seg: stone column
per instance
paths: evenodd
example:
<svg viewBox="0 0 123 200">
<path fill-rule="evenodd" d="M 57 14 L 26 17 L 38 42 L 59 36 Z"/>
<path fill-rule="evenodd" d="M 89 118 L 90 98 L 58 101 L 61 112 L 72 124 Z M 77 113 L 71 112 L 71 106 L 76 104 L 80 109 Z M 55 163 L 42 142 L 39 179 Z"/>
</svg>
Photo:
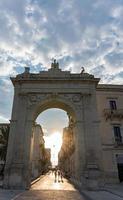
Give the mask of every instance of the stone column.
<svg viewBox="0 0 123 200">
<path fill-rule="evenodd" d="M 24 153 L 23 168 L 23 175 L 25 184 L 25 188 L 28 189 L 30 188 L 31 182 L 31 171 L 32 171 L 31 167 L 32 157 L 31 144 L 31 140 L 33 136 L 33 132 L 32 128 L 33 129 L 34 122 L 31 118 L 30 120 L 28 115 L 28 118 L 26 122 L 25 129 L 25 131 L 26 135 L 25 133 L 24 149 Z"/>
<path fill-rule="evenodd" d="M 28 142 L 27 145 L 25 144 L 27 141 L 27 129 L 31 132 L 32 121 L 29 127 L 26 122 L 27 120 L 27 96 L 26 96 L 23 94 L 20 95 L 17 91 L 16 89 L 15 92 L 14 103 L 13 105 L 12 118 L 10 126 L 10 132 L 8 146 L 6 163 L 5 168 L 4 184 L 4 188 L 21 189 L 25 189 L 27 185 L 27 180 L 25 176 L 27 168 L 25 168 L 25 154 L 27 148 L 28 150 Z"/>
<path fill-rule="evenodd" d="M 85 177 L 87 180 L 87 186 L 91 188 L 96 187 L 98 186 L 99 180 L 101 177 L 102 159 L 102 155 L 101 138 L 99 128 L 99 119 L 97 113 L 96 97 L 95 88 L 92 92 L 91 95 L 84 96 L 84 112 L 85 130 L 85 136 L 86 154 L 86 164 Z"/>
<path fill-rule="evenodd" d="M 85 144 L 84 131 L 84 127 L 82 111 L 82 107 L 79 107 L 78 111 L 77 109 L 78 115 L 77 119 L 75 123 L 74 131 L 75 149 L 74 157 L 75 167 L 75 177 L 78 183 L 80 184 L 81 182 L 82 177 L 85 164 Z"/>
</svg>

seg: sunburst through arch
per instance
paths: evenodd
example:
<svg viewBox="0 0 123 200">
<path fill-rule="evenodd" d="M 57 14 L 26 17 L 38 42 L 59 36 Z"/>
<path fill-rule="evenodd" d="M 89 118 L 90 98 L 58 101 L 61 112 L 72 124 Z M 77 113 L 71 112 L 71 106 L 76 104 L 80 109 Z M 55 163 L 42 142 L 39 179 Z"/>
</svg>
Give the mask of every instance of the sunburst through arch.
<svg viewBox="0 0 123 200">
<path fill-rule="evenodd" d="M 57 108 L 49 108 L 51 109 L 47 109 L 39 114 L 36 120 L 37 123 L 40 124 L 43 130 L 45 143 L 45 147 L 51 149 L 51 162 L 53 166 L 57 165 L 58 163 L 58 154 L 60 150 L 62 143 L 63 129 L 68 126 L 69 122 L 69 120 L 67 112 L 61 109 Z"/>
</svg>

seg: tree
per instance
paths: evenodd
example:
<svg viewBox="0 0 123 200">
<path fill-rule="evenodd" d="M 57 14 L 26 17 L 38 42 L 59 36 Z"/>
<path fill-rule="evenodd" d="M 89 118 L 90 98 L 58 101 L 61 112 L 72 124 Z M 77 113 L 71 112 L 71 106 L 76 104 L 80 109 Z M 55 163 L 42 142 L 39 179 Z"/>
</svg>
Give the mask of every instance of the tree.
<svg viewBox="0 0 123 200">
<path fill-rule="evenodd" d="M 1 132 L 2 134 L 0 136 L 0 159 L 4 161 L 6 161 L 7 148 L 8 144 L 8 140 L 10 127 L 8 126 L 4 127 L 1 127 Z"/>
</svg>

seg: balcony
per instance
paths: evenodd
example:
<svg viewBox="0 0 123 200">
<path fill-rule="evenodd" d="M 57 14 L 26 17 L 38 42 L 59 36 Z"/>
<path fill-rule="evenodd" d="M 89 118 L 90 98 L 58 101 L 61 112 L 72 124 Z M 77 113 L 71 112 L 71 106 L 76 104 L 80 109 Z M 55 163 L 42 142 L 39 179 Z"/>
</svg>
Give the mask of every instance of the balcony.
<svg viewBox="0 0 123 200">
<path fill-rule="evenodd" d="M 123 148 L 123 141 L 115 141 L 114 146 L 116 148 Z"/>
<path fill-rule="evenodd" d="M 123 119 L 123 109 L 118 109 L 114 110 L 108 109 L 104 109 L 104 111 L 103 111 L 105 119 L 108 120 L 108 119 L 112 120 L 116 119 L 121 120 Z"/>
</svg>

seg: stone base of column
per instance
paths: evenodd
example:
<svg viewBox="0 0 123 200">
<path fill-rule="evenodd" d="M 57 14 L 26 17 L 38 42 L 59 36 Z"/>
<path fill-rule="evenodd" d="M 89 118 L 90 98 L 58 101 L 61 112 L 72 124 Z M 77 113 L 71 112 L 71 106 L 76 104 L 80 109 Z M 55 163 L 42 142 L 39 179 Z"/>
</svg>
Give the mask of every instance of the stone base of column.
<svg viewBox="0 0 123 200">
<path fill-rule="evenodd" d="M 14 166 L 7 168 L 7 166 L 6 166 L 4 178 L 3 184 L 3 188 L 6 189 L 13 189 L 17 190 L 20 189 L 18 190 L 23 189 L 21 190 L 25 189 L 29 189 L 30 187 L 30 182 L 28 178 L 25 178 L 25 173 L 23 169 L 22 168 L 22 164 L 21 166 L 19 165 L 15 166 Z"/>
<path fill-rule="evenodd" d="M 77 178 L 71 177 L 70 180 L 75 186 L 75 187 L 79 189 L 80 190 L 85 188 L 82 188 L 82 182 L 81 181 L 76 179 Z"/>
<path fill-rule="evenodd" d="M 82 172 L 82 174 L 79 178 L 79 179 L 76 177 L 71 177 L 70 179 L 73 184 L 80 190 L 86 189 L 91 190 L 99 190 L 105 186 L 105 185 L 111 183 L 109 184 L 114 184 L 119 183 L 119 180 L 117 172 L 103 172 L 99 170 L 95 164 L 92 164 L 88 165 L 86 170 Z"/>
<path fill-rule="evenodd" d="M 115 184 L 120 183 L 118 175 L 118 173 L 114 171 L 115 172 L 108 171 L 110 172 L 104 172 L 104 180 L 105 184 Z"/>
<path fill-rule="evenodd" d="M 84 171 L 83 181 L 85 186 L 88 190 L 98 190 L 103 183 L 102 173 L 98 168 L 96 164 L 88 164 L 87 166 L 87 170 Z"/>
</svg>

